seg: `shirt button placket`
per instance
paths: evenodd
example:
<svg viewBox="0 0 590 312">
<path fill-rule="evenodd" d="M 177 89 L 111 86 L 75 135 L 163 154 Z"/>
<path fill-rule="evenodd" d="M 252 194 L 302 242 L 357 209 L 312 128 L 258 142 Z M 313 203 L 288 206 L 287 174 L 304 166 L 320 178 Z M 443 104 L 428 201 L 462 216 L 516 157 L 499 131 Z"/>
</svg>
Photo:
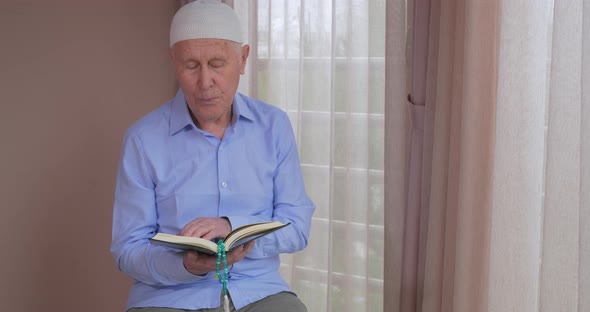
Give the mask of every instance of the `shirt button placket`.
<svg viewBox="0 0 590 312">
<path fill-rule="evenodd" d="M 224 150 L 223 142 L 221 142 L 218 148 L 217 158 L 218 164 L 218 178 L 220 189 L 220 211 L 222 205 L 224 193 L 228 192 L 228 183 L 227 179 L 229 175 L 228 174 L 227 159 L 226 154 Z"/>
</svg>

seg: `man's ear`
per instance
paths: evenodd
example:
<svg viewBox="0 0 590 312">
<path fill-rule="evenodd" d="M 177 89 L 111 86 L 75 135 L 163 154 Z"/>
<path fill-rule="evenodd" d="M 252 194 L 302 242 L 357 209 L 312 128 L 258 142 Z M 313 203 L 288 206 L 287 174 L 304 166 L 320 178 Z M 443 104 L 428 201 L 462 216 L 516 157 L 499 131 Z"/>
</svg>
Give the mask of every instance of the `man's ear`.
<svg viewBox="0 0 590 312">
<path fill-rule="evenodd" d="M 171 48 L 168 48 L 168 54 L 171 61 L 174 61 L 174 51 L 173 47 L 169 47 Z"/>
<path fill-rule="evenodd" d="M 241 67 L 240 74 L 245 74 L 245 70 L 250 49 L 249 45 L 245 44 L 247 45 L 242 46 L 241 51 Z"/>
</svg>

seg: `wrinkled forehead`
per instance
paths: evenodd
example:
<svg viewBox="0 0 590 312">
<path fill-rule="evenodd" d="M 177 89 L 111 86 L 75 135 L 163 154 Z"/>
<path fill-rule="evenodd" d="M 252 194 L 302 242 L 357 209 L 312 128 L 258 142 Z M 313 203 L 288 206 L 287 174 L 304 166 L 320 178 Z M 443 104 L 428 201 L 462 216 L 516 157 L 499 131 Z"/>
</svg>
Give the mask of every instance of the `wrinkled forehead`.
<svg viewBox="0 0 590 312">
<path fill-rule="evenodd" d="M 184 59 L 188 58 L 217 57 L 223 57 L 225 58 L 239 55 L 240 44 L 232 41 L 221 39 L 191 39 L 177 42 L 173 46 L 175 56 Z"/>
</svg>

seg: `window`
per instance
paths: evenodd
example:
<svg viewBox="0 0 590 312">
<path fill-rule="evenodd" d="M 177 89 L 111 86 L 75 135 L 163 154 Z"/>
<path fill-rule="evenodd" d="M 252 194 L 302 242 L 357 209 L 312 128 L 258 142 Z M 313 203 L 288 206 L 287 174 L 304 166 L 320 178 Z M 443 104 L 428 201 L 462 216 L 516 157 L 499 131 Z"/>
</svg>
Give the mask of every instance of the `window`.
<svg viewBox="0 0 590 312">
<path fill-rule="evenodd" d="M 288 112 L 297 137 L 304 176 L 308 193 L 317 206 L 313 221 L 310 245 L 305 251 L 292 255 L 283 255 L 281 272 L 311 311 L 381 311 L 383 299 L 383 222 L 384 104 L 385 0 L 350 0 L 316 1 L 261 0 L 234 2 L 235 8 L 249 30 L 251 50 L 249 73 L 241 87 L 242 91 L 282 108 Z"/>
</svg>

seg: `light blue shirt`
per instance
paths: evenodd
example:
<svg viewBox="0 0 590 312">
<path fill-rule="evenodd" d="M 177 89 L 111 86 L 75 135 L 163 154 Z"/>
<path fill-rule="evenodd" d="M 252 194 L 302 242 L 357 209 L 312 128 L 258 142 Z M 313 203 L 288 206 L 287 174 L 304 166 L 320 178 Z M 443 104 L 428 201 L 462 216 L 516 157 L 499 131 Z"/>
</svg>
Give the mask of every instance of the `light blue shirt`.
<svg viewBox="0 0 590 312">
<path fill-rule="evenodd" d="M 118 172 L 114 206 L 111 251 L 120 270 L 135 279 L 130 291 L 127 307 L 168 307 L 194 310 L 219 307 L 222 286 L 213 272 L 203 276 L 192 275 L 183 267 L 182 252 L 149 244 L 148 239 L 159 232 L 176 234 L 190 221 L 198 217 L 228 217 L 233 228 L 251 223 L 266 221 L 280 221 L 291 225 L 259 239 L 247 257 L 230 267 L 228 290 L 237 309 L 275 293 L 291 290 L 278 273 L 279 253 L 293 253 L 306 247 L 310 230 L 311 218 L 315 207 L 305 192 L 294 135 L 287 115 L 277 108 L 238 93 L 234 98 L 232 121 L 226 130 L 222 140 L 196 127 L 191 118 L 183 93 L 179 91 L 174 99 L 149 114 L 130 127 L 125 135 Z"/>
</svg>

